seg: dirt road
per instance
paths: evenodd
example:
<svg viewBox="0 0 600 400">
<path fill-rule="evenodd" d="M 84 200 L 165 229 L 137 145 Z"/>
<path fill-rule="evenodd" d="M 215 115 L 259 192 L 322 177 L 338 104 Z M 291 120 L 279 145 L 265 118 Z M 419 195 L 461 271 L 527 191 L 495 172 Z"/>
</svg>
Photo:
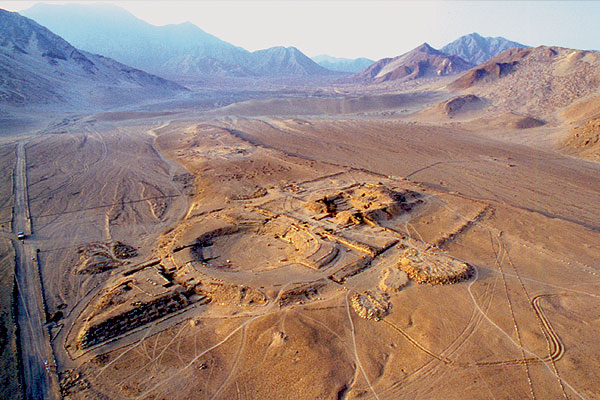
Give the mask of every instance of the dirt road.
<svg viewBox="0 0 600 400">
<path fill-rule="evenodd" d="M 27 240 L 21 242 L 17 241 L 15 246 L 16 262 L 15 272 L 18 294 L 18 307 L 17 318 L 21 356 L 23 380 L 26 399 L 51 399 L 58 398 L 56 391 L 56 379 L 51 371 L 54 365 L 54 359 L 44 326 L 45 320 L 40 280 L 37 269 L 35 249 Z M 13 229 L 17 232 L 24 232 L 31 235 L 31 227 L 28 206 L 26 176 L 26 165 L 24 144 L 20 143 L 17 150 L 17 161 L 14 176 L 14 190 L 15 196 L 13 216 Z"/>
</svg>

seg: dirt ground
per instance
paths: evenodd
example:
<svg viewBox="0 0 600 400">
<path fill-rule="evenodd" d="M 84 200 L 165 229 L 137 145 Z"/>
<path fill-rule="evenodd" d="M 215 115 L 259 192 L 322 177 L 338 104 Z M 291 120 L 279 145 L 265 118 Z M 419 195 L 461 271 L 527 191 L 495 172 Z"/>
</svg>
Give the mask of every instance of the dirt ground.
<svg viewBox="0 0 600 400">
<path fill-rule="evenodd" d="M 15 236 L 11 233 L 13 196 L 12 185 L 12 178 L 15 161 L 15 146 L 7 145 L 0 149 L 0 157 L 2 161 L 0 169 L 0 175 L 4 184 L 0 186 L 0 311 L 0 367 L 0 397 L 20 399 L 20 384 L 18 370 L 18 359 L 14 310 L 15 289 L 14 280 L 14 251 L 11 241 Z"/>
<path fill-rule="evenodd" d="M 210 113 L 113 113 L 80 116 L 48 124 L 47 129 L 25 138 L 27 187 L 33 234 L 27 240 L 37 250 L 46 319 L 62 396 L 74 399 L 330 399 L 599 398 L 600 260 L 600 164 L 562 154 L 537 140 L 547 131 L 514 129 L 497 138 L 482 128 L 483 123 L 401 119 L 402 110 L 427 109 L 447 96 L 440 94 L 390 100 L 394 115 L 381 100 L 353 102 L 349 114 L 328 102 L 327 115 L 279 115 L 274 101 L 271 115 L 265 116 L 261 104 L 239 104 Z M 1 216 L 9 224 L 12 187 L 9 173 L 3 173 Z M 14 165 L 14 143 L 5 137 L 3 165 Z M 308 109 L 322 107 L 308 98 L 297 104 Z M 283 114 L 292 113 L 295 103 L 286 102 Z"/>
<path fill-rule="evenodd" d="M 0 368 L 0 395 L 4 398 L 20 398 L 20 384 L 18 372 L 18 364 L 16 334 L 17 336 L 16 327 L 14 321 L 14 274 L 13 270 L 14 266 L 14 253 L 10 241 L 5 239 L 0 239 L 0 246 L 0 350 L 2 355 L 0 358 L 1 367 Z"/>
</svg>

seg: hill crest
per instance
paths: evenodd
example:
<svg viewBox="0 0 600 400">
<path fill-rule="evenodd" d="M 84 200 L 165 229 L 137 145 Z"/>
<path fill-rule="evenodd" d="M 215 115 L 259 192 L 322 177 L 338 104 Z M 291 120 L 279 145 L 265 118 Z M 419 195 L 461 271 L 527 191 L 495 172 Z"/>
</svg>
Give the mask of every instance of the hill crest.
<svg viewBox="0 0 600 400">
<path fill-rule="evenodd" d="M 443 53 L 450 55 L 456 55 L 476 65 L 480 64 L 510 48 L 526 48 L 530 47 L 520 43 L 512 41 L 502 37 L 484 37 L 475 32 L 470 34 L 465 35 L 446 45 L 439 50 Z"/>
<path fill-rule="evenodd" d="M 438 76 L 443 76 L 456 74 L 470 69 L 473 65 L 457 56 L 447 55 L 433 48 L 428 43 L 424 43 L 414 49 L 395 58 L 385 58 L 378 61 L 359 73 L 352 77 L 353 82 L 372 83 L 381 83 L 391 81 L 407 81 L 422 78 Z"/>
</svg>

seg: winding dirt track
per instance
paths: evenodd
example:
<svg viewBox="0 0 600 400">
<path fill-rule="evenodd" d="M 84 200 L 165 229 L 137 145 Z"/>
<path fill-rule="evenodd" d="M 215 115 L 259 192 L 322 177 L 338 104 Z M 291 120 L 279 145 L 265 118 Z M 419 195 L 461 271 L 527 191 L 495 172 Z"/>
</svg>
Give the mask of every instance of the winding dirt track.
<svg viewBox="0 0 600 400">
<path fill-rule="evenodd" d="M 543 324 L 544 330 L 551 344 L 551 350 L 549 355 L 544 361 L 554 360 L 555 361 L 561 359 L 565 352 L 565 347 L 560 338 L 556 333 L 547 318 L 544 312 L 539 303 L 542 298 L 552 296 L 547 294 L 542 294 L 534 297 L 532 301 L 532 305 L 537 315 Z"/>
</svg>

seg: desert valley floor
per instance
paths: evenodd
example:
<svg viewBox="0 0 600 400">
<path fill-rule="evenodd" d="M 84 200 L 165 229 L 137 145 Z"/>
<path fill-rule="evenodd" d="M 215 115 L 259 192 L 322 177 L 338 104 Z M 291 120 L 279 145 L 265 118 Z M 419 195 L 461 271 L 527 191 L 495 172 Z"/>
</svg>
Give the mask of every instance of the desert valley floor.
<svg viewBox="0 0 600 400">
<path fill-rule="evenodd" d="M 26 379 L 39 385 L 72 399 L 325 399 L 598 398 L 600 391 L 600 271 L 600 205 L 599 164 L 563 154 L 546 142 L 556 133 L 546 126 L 523 129 L 498 122 L 492 134 L 477 124 L 421 120 L 362 106 L 366 111 L 289 112 L 302 107 L 283 98 L 265 105 L 253 100 L 210 111 L 95 113 L 41 121 L 38 125 L 6 129 L 2 139 L 2 268 L 10 264 L 12 238 L 17 256 L 17 290 L 29 305 L 19 307 L 22 329 Z M 424 96 L 396 106 L 405 112 L 413 103 L 426 108 L 440 100 Z M 303 107 L 325 107 L 321 98 L 306 98 Z M 10 232 L 23 231 L 31 235 L 21 244 Z"/>
</svg>

